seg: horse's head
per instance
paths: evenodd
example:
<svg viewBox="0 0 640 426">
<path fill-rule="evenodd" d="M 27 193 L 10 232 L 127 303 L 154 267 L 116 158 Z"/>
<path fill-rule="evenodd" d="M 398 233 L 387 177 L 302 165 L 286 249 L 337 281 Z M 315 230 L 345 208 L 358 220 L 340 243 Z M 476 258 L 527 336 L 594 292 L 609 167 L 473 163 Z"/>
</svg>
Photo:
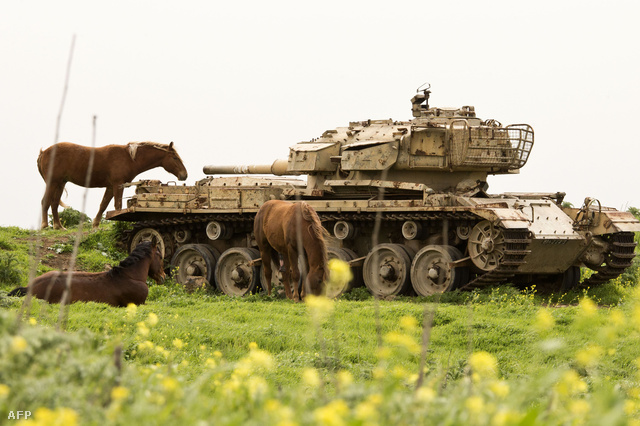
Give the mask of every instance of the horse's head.
<svg viewBox="0 0 640 426">
<path fill-rule="evenodd" d="M 186 169 L 180 157 L 174 147 L 172 141 L 166 150 L 166 154 L 162 161 L 162 167 L 168 172 L 176 176 L 179 180 L 183 181 L 187 179 L 188 174 Z"/>
<path fill-rule="evenodd" d="M 154 239 L 151 243 L 151 261 L 148 274 L 156 283 L 161 284 L 164 282 L 166 275 L 164 271 L 164 267 L 163 258 L 160 248 L 157 244 L 157 241 Z"/>
<path fill-rule="evenodd" d="M 322 267 L 315 268 L 311 268 L 307 276 L 308 292 L 313 295 L 318 296 L 323 294 L 324 288 L 324 283 L 327 277 L 326 269 Z"/>
</svg>

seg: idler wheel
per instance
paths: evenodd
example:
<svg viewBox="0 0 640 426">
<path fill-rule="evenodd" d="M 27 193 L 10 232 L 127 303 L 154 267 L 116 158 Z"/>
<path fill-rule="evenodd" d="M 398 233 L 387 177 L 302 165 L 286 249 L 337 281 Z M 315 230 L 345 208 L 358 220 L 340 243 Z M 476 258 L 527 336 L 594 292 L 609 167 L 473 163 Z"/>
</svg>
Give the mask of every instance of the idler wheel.
<svg viewBox="0 0 640 426">
<path fill-rule="evenodd" d="M 505 243 L 503 234 L 500 228 L 495 227 L 490 221 L 484 220 L 475 225 L 470 234 L 468 244 L 469 253 L 472 261 L 475 266 L 482 271 L 492 271 L 498 267 L 504 256 Z"/>
</svg>

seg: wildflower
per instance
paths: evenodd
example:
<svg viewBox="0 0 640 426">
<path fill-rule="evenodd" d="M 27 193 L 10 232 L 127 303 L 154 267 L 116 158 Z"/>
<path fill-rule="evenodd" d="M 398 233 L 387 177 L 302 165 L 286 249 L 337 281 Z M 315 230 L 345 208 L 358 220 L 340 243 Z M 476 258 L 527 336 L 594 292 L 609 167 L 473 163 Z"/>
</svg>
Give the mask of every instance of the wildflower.
<svg viewBox="0 0 640 426">
<path fill-rule="evenodd" d="M 156 349 L 156 352 L 166 358 L 170 355 L 169 351 L 165 349 L 161 346 L 156 346 L 155 351 Z"/>
<path fill-rule="evenodd" d="M 23 352 L 27 349 L 28 345 L 27 341 L 21 336 L 14 336 L 11 341 L 10 348 L 11 353 L 15 354 L 19 354 Z"/>
<path fill-rule="evenodd" d="M 540 309 L 536 314 L 534 325 L 535 330 L 541 333 L 550 330 L 555 324 L 555 320 L 551 313 L 550 313 L 548 309 Z"/>
<path fill-rule="evenodd" d="M 158 316 L 154 313 L 149 313 L 146 322 L 150 327 L 157 325 L 158 321 Z"/>
<path fill-rule="evenodd" d="M 182 349 L 184 345 L 183 341 L 181 339 L 177 338 L 173 340 L 173 346 L 178 349 Z"/>
<path fill-rule="evenodd" d="M 597 305 L 590 299 L 586 297 L 579 302 L 579 314 L 585 317 L 590 317 L 594 316 L 597 312 Z"/>
<path fill-rule="evenodd" d="M 137 310 L 137 305 L 136 305 L 133 303 L 129 303 L 126 308 L 126 315 L 128 319 L 132 319 L 136 316 Z"/>
<path fill-rule="evenodd" d="M 205 365 L 209 368 L 214 368 L 217 366 L 217 362 L 214 360 L 216 359 L 208 358 L 205 361 Z"/>
<path fill-rule="evenodd" d="M 0 399 L 4 399 L 5 398 L 9 395 L 10 391 L 10 387 L 4 384 L 0 384 Z"/>
<path fill-rule="evenodd" d="M 577 372 L 573 370 L 568 370 L 570 371 L 565 372 L 560 380 L 554 387 L 555 391 L 562 396 L 566 396 L 570 397 L 583 392 L 587 391 L 587 385 L 579 376 Z"/>
<path fill-rule="evenodd" d="M 346 287 L 349 282 L 353 279 L 353 275 L 350 267 L 348 263 L 340 259 L 334 258 L 328 261 L 329 275 L 328 280 L 326 286 L 331 288 L 342 289 Z"/>
<path fill-rule="evenodd" d="M 437 395 L 434 389 L 431 388 L 426 386 L 421 386 L 423 387 L 418 388 L 416 392 L 416 400 L 422 403 L 427 403 L 433 401 Z"/>
<path fill-rule="evenodd" d="M 255 349 L 251 350 L 247 358 L 248 362 L 252 367 L 256 369 L 269 371 L 273 369 L 274 365 L 274 361 L 272 356 L 267 352 L 263 350 Z"/>
<path fill-rule="evenodd" d="M 250 342 L 249 345 L 249 349 L 252 350 L 258 349 L 258 346 L 256 342 Z"/>
<path fill-rule="evenodd" d="M 118 402 L 123 400 L 127 398 L 130 394 L 129 390 L 125 387 L 119 386 L 117 386 L 112 389 L 111 394 L 111 398 L 114 402 Z"/>
<path fill-rule="evenodd" d="M 589 347 L 576 353 L 576 362 L 583 367 L 591 367 L 595 365 L 603 354 L 603 350 L 600 346 L 596 345 L 590 345 Z"/>
<path fill-rule="evenodd" d="M 370 420 L 376 420 L 379 416 L 377 409 L 375 405 L 368 401 L 365 401 L 358 404 L 355 408 L 355 416 L 357 420 L 365 421 Z"/>
<path fill-rule="evenodd" d="M 497 361 L 495 357 L 489 353 L 485 351 L 481 351 L 472 354 L 469 359 L 469 364 L 473 372 L 477 374 L 481 378 L 494 378 L 497 374 Z"/>
<path fill-rule="evenodd" d="M 322 296 L 306 295 L 305 301 L 309 309 L 310 314 L 315 321 L 320 322 L 324 321 L 332 312 L 334 308 L 334 302 L 326 297 Z"/>
<path fill-rule="evenodd" d="M 576 416 L 581 417 L 587 414 L 590 410 L 591 406 L 587 401 L 581 399 L 579 400 L 574 400 L 570 402 L 568 407 L 570 412 Z"/>
<path fill-rule="evenodd" d="M 314 388 L 320 386 L 321 380 L 318 371 L 314 368 L 306 368 L 303 370 L 302 377 L 303 382 L 307 387 Z"/>
<path fill-rule="evenodd" d="M 75 426 L 78 422 L 78 416 L 76 412 L 70 408 L 62 407 L 52 410 L 45 407 L 39 407 L 34 414 L 34 424 L 41 425 L 54 425 Z"/>
<path fill-rule="evenodd" d="M 313 411 L 314 417 L 318 423 L 324 425 L 337 426 L 346 424 L 344 418 L 349 412 L 349 406 L 341 399 L 337 399 L 332 401 L 324 407 L 320 407 Z"/>
<path fill-rule="evenodd" d="M 405 348 L 409 353 L 416 354 L 420 354 L 420 345 L 412 337 L 405 334 L 394 332 L 389 332 L 384 337 L 385 341 L 390 344 Z"/>
<path fill-rule="evenodd" d="M 35 318 L 31 317 L 30 317 L 28 321 L 30 325 L 34 326 L 37 325 L 37 320 Z"/>
<path fill-rule="evenodd" d="M 154 344 L 151 341 L 147 340 L 138 345 L 138 350 L 142 351 L 151 350 L 154 348 Z"/>
<path fill-rule="evenodd" d="M 353 377 L 351 373 L 346 370 L 342 370 L 337 373 L 337 378 L 338 384 L 342 387 L 346 387 L 352 384 L 353 382 Z"/>
<path fill-rule="evenodd" d="M 248 392 L 252 399 L 256 399 L 266 394 L 267 394 L 268 387 L 267 383 L 264 378 L 257 376 L 252 376 L 247 380 L 246 385 Z"/>
<path fill-rule="evenodd" d="M 161 384 L 165 391 L 170 392 L 170 393 L 175 391 L 179 389 L 179 384 L 177 380 L 171 377 L 166 377 L 162 379 Z"/>
<path fill-rule="evenodd" d="M 626 321 L 624 314 L 619 310 L 615 309 L 610 312 L 609 319 L 610 324 L 615 327 L 622 327 L 625 325 Z"/>
<path fill-rule="evenodd" d="M 482 398 L 478 396 L 472 396 L 468 398 L 467 398 L 465 402 L 465 407 L 473 414 L 479 414 L 483 412 L 484 410 L 484 402 Z"/>
<path fill-rule="evenodd" d="M 501 381 L 496 381 L 492 382 L 489 386 L 489 390 L 495 395 L 498 397 L 502 398 L 506 397 L 509 393 L 509 386 L 505 381 L 499 380 Z"/>
<path fill-rule="evenodd" d="M 140 336 L 144 337 L 148 336 L 150 331 L 146 324 L 143 322 L 138 322 L 137 325 L 137 332 Z"/>
<path fill-rule="evenodd" d="M 400 326 L 407 332 L 411 332 L 415 331 L 418 327 L 418 321 L 412 316 L 403 316 L 400 320 Z"/>
</svg>

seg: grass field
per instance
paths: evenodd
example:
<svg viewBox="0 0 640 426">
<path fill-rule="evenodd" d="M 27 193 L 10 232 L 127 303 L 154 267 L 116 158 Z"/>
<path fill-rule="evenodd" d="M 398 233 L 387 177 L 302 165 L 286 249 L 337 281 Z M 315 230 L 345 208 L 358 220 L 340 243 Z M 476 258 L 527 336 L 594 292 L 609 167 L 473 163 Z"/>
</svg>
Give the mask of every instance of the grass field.
<svg viewBox="0 0 640 426">
<path fill-rule="evenodd" d="M 47 231 L 40 235 L 15 228 L 0 228 L 0 418 L 4 420 L 17 411 L 33 412 L 26 424 L 255 424 L 387 425 L 392 424 L 638 424 L 640 409 L 640 292 L 637 288 L 637 269 L 599 288 L 564 295 L 540 296 L 534 291 L 523 292 L 509 286 L 464 293 L 455 292 L 432 298 L 401 298 L 391 301 L 374 300 L 362 289 L 338 301 L 311 298 L 304 304 L 258 294 L 238 300 L 207 292 L 188 293 L 170 280 L 162 286 L 152 285 L 146 305 L 119 309 L 95 303 L 74 304 L 61 316 L 59 307 L 35 300 L 23 312 L 23 299 L 5 297 L 9 289 L 27 282 L 30 268 L 43 273 L 72 248 L 75 232 Z M 78 264 L 86 270 L 99 270 L 105 263 L 115 264 L 125 256 L 113 246 L 113 227 L 107 223 L 99 232 L 83 236 Z M 43 262 L 29 266 L 39 240 Z"/>
</svg>

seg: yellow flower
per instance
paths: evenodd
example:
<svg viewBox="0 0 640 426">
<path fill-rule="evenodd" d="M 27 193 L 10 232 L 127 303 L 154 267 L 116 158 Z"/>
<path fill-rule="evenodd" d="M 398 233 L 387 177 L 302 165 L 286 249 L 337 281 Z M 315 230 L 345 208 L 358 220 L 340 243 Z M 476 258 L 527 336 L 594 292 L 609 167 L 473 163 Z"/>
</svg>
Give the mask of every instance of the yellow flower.
<svg viewBox="0 0 640 426">
<path fill-rule="evenodd" d="M 249 345 L 249 349 L 252 350 L 258 349 L 258 346 L 256 342 L 250 342 Z"/>
<path fill-rule="evenodd" d="M 590 404 L 586 401 L 581 399 L 579 400 L 574 400 L 569 403 L 569 412 L 579 417 L 585 416 L 590 410 Z"/>
<path fill-rule="evenodd" d="M 214 360 L 216 359 L 208 358 L 205 361 L 205 365 L 209 368 L 214 368 L 217 366 L 217 362 Z"/>
<path fill-rule="evenodd" d="M 307 387 L 314 388 L 318 387 L 320 385 L 321 381 L 318 371 L 314 368 L 305 368 L 302 373 L 302 378 L 303 382 Z"/>
<path fill-rule="evenodd" d="M 11 341 L 10 349 L 11 353 L 15 354 L 19 354 L 23 352 L 27 349 L 28 345 L 27 341 L 21 336 L 14 336 Z"/>
<path fill-rule="evenodd" d="M 178 338 L 177 338 L 173 340 L 173 346 L 179 349 L 183 348 L 184 344 L 182 340 Z"/>
<path fill-rule="evenodd" d="M 326 297 L 322 296 L 307 295 L 305 298 L 305 301 L 309 309 L 310 314 L 315 321 L 321 322 L 325 320 L 332 312 L 334 308 L 334 302 Z"/>
<path fill-rule="evenodd" d="M 147 318 L 146 323 L 151 327 L 155 326 L 158 322 L 158 316 L 154 313 L 149 313 L 148 317 Z"/>
<path fill-rule="evenodd" d="M 343 387 L 347 387 L 353 383 L 353 377 L 351 373 L 346 370 L 342 370 L 337 373 L 337 380 L 339 385 Z"/>
<path fill-rule="evenodd" d="M 146 324 L 143 322 L 138 322 L 137 325 L 137 332 L 140 336 L 145 337 L 149 335 L 149 331 L 150 331 Z"/>
<path fill-rule="evenodd" d="M 131 303 L 129 303 L 126 308 L 126 312 L 128 320 L 129 319 L 133 319 L 136 315 L 137 311 L 137 307 L 135 304 Z"/>
<path fill-rule="evenodd" d="M 586 391 L 588 387 L 586 383 L 579 376 L 577 372 L 573 370 L 570 370 L 565 372 L 560 380 L 554 387 L 555 391 L 562 396 L 570 397 L 575 395 Z"/>
<path fill-rule="evenodd" d="M 257 376 L 253 376 L 248 379 L 246 383 L 246 387 L 250 395 L 254 400 L 266 394 L 268 390 L 268 385 L 264 378 Z"/>
<path fill-rule="evenodd" d="M 332 401 L 324 407 L 320 407 L 313 411 L 314 417 L 319 424 L 331 426 L 338 426 L 346 424 L 344 417 L 345 418 L 349 412 L 349 407 L 342 399 L 337 399 Z"/>
<path fill-rule="evenodd" d="M 509 385 L 504 381 L 493 381 L 489 386 L 490 391 L 495 395 L 498 397 L 502 398 L 506 397 L 509 393 Z"/>
<path fill-rule="evenodd" d="M 127 398 L 130 394 L 129 390 L 125 387 L 119 386 L 117 386 L 112 389 L 111 393 L 111 397 L 113 401 L 118 402 Z"/>
<path fill-rule="evenodd" d="M 414 332 L 418 327 L 418 321 L 412 316 L 403 316 L 400 320 L 400 325 L 405 331 L 410 332 Z"/>
<path fill-rule="evenodd" d="M 481 351 L 472 354 L 469 359 L 469 364 L 473 372 L 477 374 L 481 378 L 492 378 L 497 376 L 498 369 L 497 366 L 497 361 L 495 357 L 489 353 L 485 351 Z"/>
<path fill-rule="evenodd" d="M 179 384 L 177 380 L 171 377 L 166 377 L 162 379 L 161 384 L 165 391 L 169 392 L 173 392 L 179 389 Z"/>
<path fill-rule="evenodd" d="M 603 354 L 603 350 L 600 346 L 596 345 L 590 345 L 589 347 L 576 353 L 576 362 L 583 367 L 591 367 L 595 365 Z"/>
<path fill-rule="evenodd" d="M 612 310 L 609 316 L 609 321 L 611 325 L 617 327 L 621 327 L 625 325 L 626 321 L 624 314 L 619 310 L 617 309 L 613 309 L 615 310 Z"/>
<path fill-rule="evenodd" d="M 587 297 L 585 297 L 580 301 L 578 306 L 579 308 L 579 314 L 580 314 L 585 317 L 590 317 L 594 316 L 597 312 L 597 306 L 592 300 Z"/>
<path fill-rule="evenodd" d="M 379 417 L 376 406 L 370 402 L 365 401 L 358 404 L 355 408 L 355 415 L 356 419 L 361 421 L 372 420 L 376 419 Z"/>
<path fill-rule="evenodd" d="M 62 407 L 51 410 L 45 407 L 41 407 L 35 410 L 33 422 L 31 423 L 37 425 L 46 425 L 75 426 L 78 422 L 78 416 L 76 412 L 70 408 Z"/>
<path fill-rule="evenodd" d="M 534 323 L 534 327 L 536 331 L 541 332 L 547 331 L 554 327 L 555 323 L 555 319 L 554 318 L 548 309 L 541 308 L 536 314 L 535 322 Z"/>
<path fill-rule="evenodd" d="M 147 340 L 138 345 L 138 350 L 142 351 L 151 350 L 154 348 L 154 344 L 151 341 Z"/>
<path fill-rule="evenodd" d="M 30 317 L 28 321 L 30 325 L 35 326 L 37 324 L 37 320 L 35 318 L 31 317 Z"/>
<path fill-rule="evenodd" d="M 435 391 L 431 388 L 426 386 L 423 386 L 416 390 L 416 398 L 419 402 L 426 403 L 430 402 L 435 399 L 437 395 Z"/>
<path fill-rule="evenodd" d="M 0 384 L 0 399 L 6 398 L 9 394 L 10 392 L 10 387 L 4 384 Z"/>
<path fill-rule="evenodd" d="M 328 260 L 329 276 L 326 285 L 328 287 L 339 289 L 344 289 L 353 278 L 353 275 L 350 267 L 348 263 L 342 260 L 335 258 Z"/>
<path fill-rule="evenodd" d="M 393 345 L 404 348 L 409 352 L 413 354 L 420 354 L 420 346 L 414 338 L 405 334 L 396 332 L 390 332 L 385 335 L 384 340 L 391 345 Z"/>
<path fill-rule="evenodd" d="M 467 398 L 465 402 L 465 406 L 470 413 L 475 414 L 479 414 L 483 412 L 484 410 L 484 402 L 482 398 L 478 396 L 472 396 L 468 398 Z"/>
</svg>

